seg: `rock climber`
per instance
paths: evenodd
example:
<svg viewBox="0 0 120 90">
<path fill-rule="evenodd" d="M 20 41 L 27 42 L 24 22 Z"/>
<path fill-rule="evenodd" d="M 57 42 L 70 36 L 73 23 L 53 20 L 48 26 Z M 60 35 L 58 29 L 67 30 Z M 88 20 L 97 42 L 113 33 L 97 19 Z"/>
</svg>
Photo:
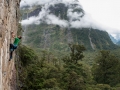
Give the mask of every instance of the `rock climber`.
<svg viewBox="0 0 120 90">
<path fill-rule="evenodd" d="M 20 40 L 22 37 L 21 36 L 15 37 L 14 33 L 12 31 L 11 35 L 12 33 L 12 38 L 14 38 L 14 40 L 13 44 L 10 44 L 10 57 L 9 62 L 12 58 L 12 54 L 15 49 L 17 49 L 18 43 L 19 45 Z"/>
</svg>

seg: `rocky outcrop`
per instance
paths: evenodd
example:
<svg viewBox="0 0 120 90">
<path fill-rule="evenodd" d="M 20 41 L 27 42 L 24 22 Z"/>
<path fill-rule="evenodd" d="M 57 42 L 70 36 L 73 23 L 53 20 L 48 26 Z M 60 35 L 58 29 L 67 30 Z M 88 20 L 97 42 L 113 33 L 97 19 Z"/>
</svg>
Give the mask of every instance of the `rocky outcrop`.
<svg viewBox="0 0 120 90">
<path fill-rule="evenodd" d="M 20 0 L 0 0 L 0 90 L 16 90 L 16 84 L 15 86 L 16 80 L 16 76 L 15 72 L 16 74 L 15 68 L 14 57 L 10 62 L 9 59 L 9 47 L 10 43 L 12 43 L 11 32 L 15 32 L 13 33 L 17 34 L 18 25 L 19 17 L 18 19 L 19 15 L 19 6 Z"/>
</svg>

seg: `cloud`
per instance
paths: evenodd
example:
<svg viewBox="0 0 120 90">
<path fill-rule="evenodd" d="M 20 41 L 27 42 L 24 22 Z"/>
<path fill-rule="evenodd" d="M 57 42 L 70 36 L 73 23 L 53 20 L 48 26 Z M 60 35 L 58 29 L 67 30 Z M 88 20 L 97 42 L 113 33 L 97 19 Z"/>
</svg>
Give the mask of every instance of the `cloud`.
<svg viewBox="0 0 120 90">
<path fill-rule="evenodd" d="M 40 24 L 42 22 L 46 22 L 48 24 L 53 24 L 58 25 L 62 27 L 67 27 L 68 26 L 67 21 L 63 20 L 60 20 L 60 18 L 55 16 L 56 15 L 49 15 L 49 6 L 52 5 L 53 5 L 62 1 L 63 0 L 22 0 L 21 3 L 21 7 L 24 6 L 28 5 L 31 6 L 35 4 L 39 5 L 44 4 L 44 6 L 43 6 L 41 11 L 37 17 L 33 16 L 28 19 L 24 20 L 22 20 L 21 24 L 24 25 L 36 24 Z M 65 0 L 64 1 L 65 3 Z"/>
<path fill-rule="evenodd" d="M 92 19 L 92 17 L 90 17 L 90 15 L 86 13 L 80 20 L 72 21 L 70 23 L 71 27 L 74 28 L 88 28 L 101 29 L 102 31 L 102 27 L 99 26 L 97 22 Z"/>
<path fill-rule="evenodd" d="M 40 24 L 42 22 L 38 19 L 40 18 L 38 17 L 33 16 L 33 17 L 28 18 L 30 19 L 22 20 L 21 24 L 24 25 L 36 24 Z"/>
<path fill-rule="evenodd" d="M 102 24 L 99 24 L 102 26 L 100 27 L 105 27 L 104 29 L 109 33 L 112 35 L 116 36 L 116 37 L 120 36 L 120 9 L 119 11 L 120 7 L 120 0 L 79 0 L 83 7 L 86 12 L 90 13 L 93 18 L 94 19 L 98 22 Z"/>
<path fill-rule="evenodd" d="M 62 20 L 54 15 L 47 15 L 47 18 L 46 23 L 49 24 L 53 24 L 58 25 L 62 27 L 68 27 L 68 22 L 66 20 Z"/>
<path fill-rule="evenodd" d="M 67 27 L 68 25 L 66 20 L 60 20 L 60 18 L 55 16 L 56 15 L 49 15 L 49 7 L 51 4 L 53 5 L 58 2 L 53 2 L 49 4 L 46 4 L 43 6 L 41 11 L 37 17 L 33 16 L 28 19 L 24 20 L 22 20 L 21 24 L 22 22 L 22 26 L 23 25 L 35 24 L 39 24 L 44 21 L 45 22 L 48 24 L 54 24 L 62 26 Z M 29 4 L 33 4 L 31 0 L 29 3 Z M 39 0 L 35 0 L 36 2 Z M 51 0 L 46 1 L 48 2 Z M 46 2 L 45 0 L 44 2 Z M 28 0 L 26 0 L 26 1 L 27 1 Z M 34 1 L 34 3 L 35 3 L 35 2 Z M 43 2 L 42 1 L 42 3 L 43 3 Z"/>
<path fill-rule="evenodd" d="M 52 0 L 22 0 L 20 4 L 21 7 L 28 5 L 31 6 L 35 4 L 37 5 L 41 4 L 39 5 L 44 4 L 54 1 Z"/>
<path fill-rule="evenodd" d="M 44 18 L 44 22 L 48 23 L 46 24 L 51 24 L 58 25 L 62 27 L 68 27 L 68 22 L 65 20 L 60 20 L 60 18 L 59 18 L 54 15 L 50 14 L 51 15 L 46 15 L 46 17 L 44 17 L 43 16 L 41 17 L 37 16 L 36 18 L 35 16 L 28 18 L 30 19 L 22 20 L 21 24 L 22 22 L 22 25 L 26 25 L 35 24 L 40 24 L 43 20 L 43 18 Z M 42 15 L 40 12 L 40 16 Z M 44 15 L 44 14 L 43 13 L 43 15 Z"/>
<path fill-rule="evenodd" d="M 22 7 L 28 5 L 30 6 L 35 5 L 39 5 L 51 3 L 51 4 L 54 3 L 61 3 L 61 2 L 66 4 L 75 2 L 72 0 L 21 0 L 20 6 Z"/>
<path fill-rule="evenodd" d="M 53 24 L 58 25 L 62 27 L 67 27 L 68 26 L 68 22 L 66 20 L 62 20 L 58 17 L 52 14 L 49 14 L 49 12 L 50 12 L 48 8 L 49 8 L 50 5 L 46 4 L 45 7 L 44 5 L 41 11 L 37 17 L 33 16 L 28 19 L 24 20 L 21 21 L 21 24 L 24 25 L 37 24 L 41 24 L 42 22 L 46 22 L 48 24 Z"/>
<path fill-rule="evenodd" d="M 76 20 L 80 20 L 80 19 L 83 14 L 81 11 L 81 13 L 75 12 L 73 12 L 73 9 L 69 9 L 67 15 L 69 17 L 70 21 L 72 21 L 78 19 Z"/>
<path fill-rule="evenodd" d="M 46 8 L 49 7 L 45 5 L 43 9 L 42 7 L 42 9 L 38 16 L 37 17 L 33 16 L 27 19 L 21 21 L 21 24 L 24 25 L 36 24 L 40 24 L 45 18 L 47 14 L 48 16 L 49 10 Z"/>
<path fill-rule="evenodd" d="M 85 14 L 84 16 L 84 12 L 73 11 L 76 9 L 80 10 L 82 8 L 81 5 L 75 5 L 77 6 L 71 5 L 75 3 L 79 4 L 77 3 L 79 2 L 74 2 L 71 0 L 72 1 L 66 0 L 58 0 L 59 2 L 56 2 L 57 0 L 53 0 L 54 1 L 50 2 L 51 0 L 43 0 L 45 1 L 40 0 L 39 3 L 44 3 L 51 2 L 48 4 L 46 4 L 43 6 L 41 11 L 37 17 L 33 16 L 28 19 L 24 20 L 21 21 L 22 25 L 37 24 L 41 24 L 39 23 L 46 22 L 48 24 L 53 24 L 58 25 L 62 27 L 66 27 L 79 28 L 87 27 L 88 28 L 92 28 L 90 27 L 97 29 L 95 28 L 100 28 L 98 24 L 97 26 L 97 24 L 92 18 L 89 14 L 85 13 Z M 49 14 L 50 11 L 49 10 L 50 5 L 54 5 L 55 4 L 60 2 L 61 2 L 62 2 L 66 4 L 67 6 L 68 4 L 68 8 L 67 15 L 69 19 L 68 21 L 66 20 L 62 20 L 58 17 L 52 14 Z M 34 1 L 30 1 L 29 4 L 33 4 L 33 2 Z M 38 2 L 38 0 L 35 0 L 34 4 L 36 2 Z M 25 1 L 28 2 L 28 0 Z"/>
</svg>

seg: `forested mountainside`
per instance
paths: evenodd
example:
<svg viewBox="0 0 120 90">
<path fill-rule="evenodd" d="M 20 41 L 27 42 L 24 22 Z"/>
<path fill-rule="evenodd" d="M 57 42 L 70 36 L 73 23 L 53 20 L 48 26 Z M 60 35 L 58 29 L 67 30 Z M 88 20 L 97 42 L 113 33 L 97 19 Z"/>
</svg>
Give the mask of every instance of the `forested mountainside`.
<svg viewBox="0 0 120 90">
<path fill-rule="evenodd" d="M 44 48 L 44 49 L 46 48 L 59 50 L 63 50 L 67 51 L 68 49 L 68 44 L 72 43 L 73 44 L 81 44 L 85 46 L 88 50 L 105 49 L 115 49 L 117 46 L 114 44 L 113 43 L 109 37 L 108 33 L 104 31 L 96 30 L 98 29 L 84 28 L 80 29 L 70 28 L 71 29 L 65 28 L 61 28 L 61 27 L 57 25 L 52 25 L 42 24 L 40 25 L 29 25 L 27 29 L 29 30 L 27 31 L 25 31 L 27 37 L 26 38 L 24 42 L 24 43 L 28 43 L 26 44 L 39 48 Z"/>
<path fill-rule="evenodd" d="M 71 27 L 72 25 L 72 23 L 70 24 L 71 21 L 81 21 L 81 17 L 82 19 L 85 14 L 84 11 L 80 5 L 78 4 L 72 4 L 66 5 L 63 3 L 57 3 L 59 4 L 51 5 L 45 9 L 47 13 L 47 9 L 48 11 L 48 13 L 43 16 L 44 17 L 39 19 L 41 20 L 38 20 L 42 23 L 36 23 L 38 24 L 33 23 L 27 26 L 24 26 L 25 32 L 25 34 L 23 35 L 27 36 L 24 41 L 24 43 L 26 43 L 32 46 L 34 46 L 38 48 L 44 48 L 60 50 L 68 50 L 68 44 L 72 43 L 73 44 L 83 44 L 88 50 L 105 49 L 114 49 L 118 47 L 111 41 L 111 40 L 107 32 L 106 31 L 90 28 L 83 28 L 85 27 L 79 28 Z M 42 9 L 46 7 L 41 5 L 37 6 L 33 6 L 32 8 L 28 9 L 30 7 L 23 7 L 21 10 L 23 16 L 22 17 L 23 21 L 24 20 L 30 17 L 39 17 L 41 11 L 42 13 L 43 11 Z M 68 27 L 64 27 L 59 25 L 60 24 L 50 24 L 47 22 L 48 16 L 47 18 L 47 14 L 56 16 L 57 17 L 62 20 L 66 20 L 69 24 Z M 71 18 L 67 11 L 71 11 L 73 13 L 77 13 L 77 15 L 78 17 Z M 59 23 L 58 21 L 57 23 Z"/>
</svg>

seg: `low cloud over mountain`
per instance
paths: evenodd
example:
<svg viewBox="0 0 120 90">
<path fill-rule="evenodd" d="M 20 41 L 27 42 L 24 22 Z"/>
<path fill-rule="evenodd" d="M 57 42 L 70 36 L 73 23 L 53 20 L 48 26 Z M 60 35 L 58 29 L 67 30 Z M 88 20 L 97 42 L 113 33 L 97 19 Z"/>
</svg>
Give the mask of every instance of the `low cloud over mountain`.
<svg viewBox="0 0 120 90">
<path fill-rule="evenodd" d="M 47 0 L 41 1 L 43 0 L 38 1 L 40 0 L 35 0 L 34 2 L 32 1 L 26 0 L 21 2 L 21 7 L 26 6 L 24 5 L 29 5 L 31 7 L 36 4 L 38 5 L 42 5 L 42 8 L 38 15 L 39 16 L 35 16 L 29 17 L 29 19 L 22 20 L 22 25 L 37 24 L 39 24 L 43 22 L 43 21 L 47 23 L 48 24 L 54 24 L 64 27 L 80 28 L 86 27 L 89 28 L 94 28 L 94 29 L 98 28 L 102 29 L 92 18 L 91 16 L 90 18 L 90 15 L 86 13 L 85 12 L 82 8 L 82 7 L 79 3 L 78 1 L 68 0 Z M 60 14 L 64 14 L 64 12 L 59 12 L 59 14 L 57 17 L 54 13 L 51 13 L 52 10 L 50 10 L 50 7 L 60 8 L 54 5 L 60 4 L 59 3 L 63 5 L 63 6 L 67 8 L 66 13 L 67 11 L 66 15 L 67 13 L 67 19 L 62 18 L 59 16 Z"/>
</svg>

